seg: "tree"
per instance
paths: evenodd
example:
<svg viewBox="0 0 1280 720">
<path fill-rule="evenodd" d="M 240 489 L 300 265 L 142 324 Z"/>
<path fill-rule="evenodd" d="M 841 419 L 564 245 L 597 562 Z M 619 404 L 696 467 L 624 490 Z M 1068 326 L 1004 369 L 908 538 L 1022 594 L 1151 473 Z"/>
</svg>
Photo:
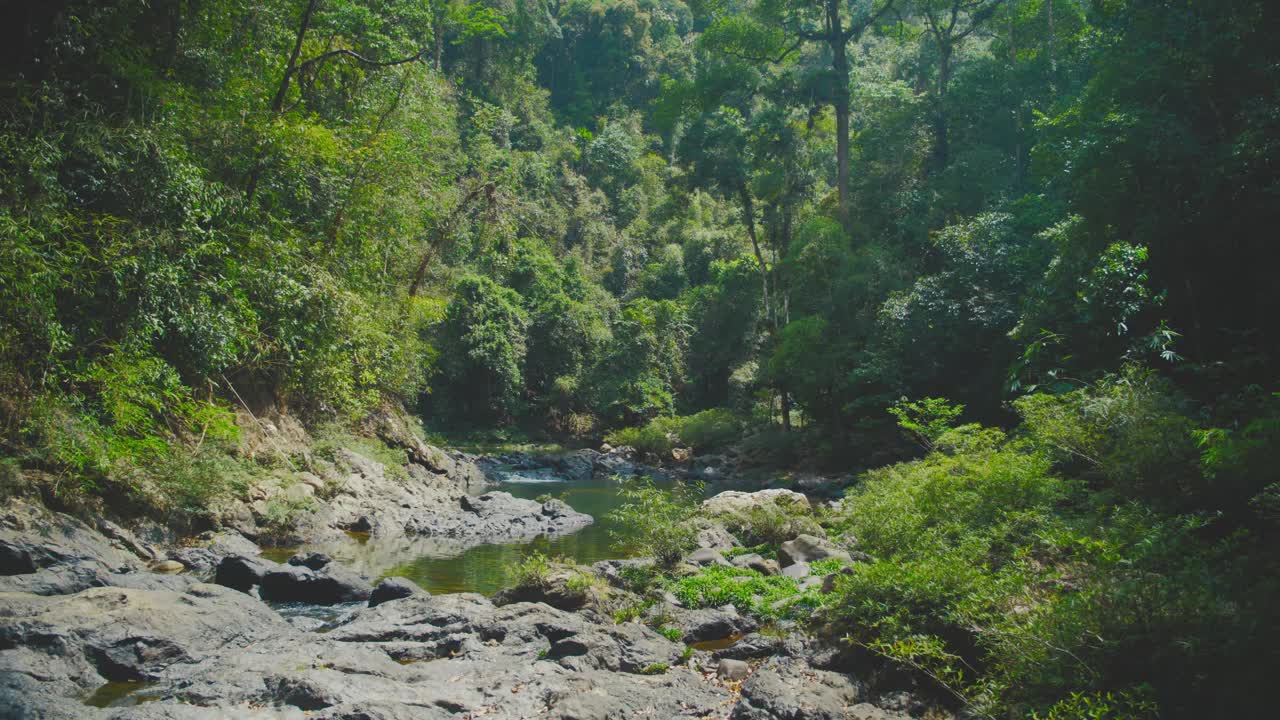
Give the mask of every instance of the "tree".
<svg viewBox="0 0 1280 720">
<path fill-rule="evenodd" d="M 895 0 L 760 0 L 750 7 L 757 25 L 747 25 L 740 16 L 729 15 L 718 19 L 719 26 L 707 29 L 712 43 L 728 54 L 758 62 L 780 64 L 808 43 L 822 45 L 830 54 L 830 102 L 836 117 L 837 151 L 837 188 L 840 220 L 847 227 L 849 222 L 850 144 L 850 67 L 847 45 L 860 37 L 894 7 Z"/>
</svg>

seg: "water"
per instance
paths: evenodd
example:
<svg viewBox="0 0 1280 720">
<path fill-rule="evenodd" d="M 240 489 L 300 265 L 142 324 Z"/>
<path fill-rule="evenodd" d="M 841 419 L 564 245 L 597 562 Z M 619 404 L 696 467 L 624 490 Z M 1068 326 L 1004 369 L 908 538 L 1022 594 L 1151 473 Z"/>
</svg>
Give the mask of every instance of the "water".
<svg viewBox="0 0 1280 720">
<path fill-rule="evenodd" d="M 342 541 L 303 548 L 325 552 L 356 571 L 371 577 L 405 576 L 432 593 L 476 592 L 490 594 L 510 585 L 516 570 L 525 557 L 536 551 L 552 557 L 562 556 L 584 564 L 610 559 L 629 557 L 632 553 L 624 538 L 618 544 L 611 533 L 622 530 L 608 521 L 608 514 L 622 503 L 619 483 L 607 477 L 576 481 L 546 469 L 511 471 L 496 489 L 520 498 L 535 499 L 547 494 L 562 499 L 577 511 L 591 515 L 596 520 L 593 524 L 575 533 L 511 543 L 464 547 L 448 540 L 421 537 L 382 539 L 370 538 L 367 534 L 351 533 Z M 298 548 L 277 551 L 273 559 L 284 560 Z"/>
</svg>

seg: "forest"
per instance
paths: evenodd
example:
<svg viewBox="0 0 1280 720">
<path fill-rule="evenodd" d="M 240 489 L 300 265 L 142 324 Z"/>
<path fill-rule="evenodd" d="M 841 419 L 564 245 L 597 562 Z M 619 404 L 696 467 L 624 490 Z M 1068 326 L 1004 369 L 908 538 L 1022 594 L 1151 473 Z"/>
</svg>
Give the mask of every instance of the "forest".
<svg viewBox="0 0 1280 720">
<path fill-rule="evenodd" d="M 660 463 L 732 449 L 767 474 L 800 471 L 855 476 L 834 525 L 874 559 L 845 574 L 817 614 L 849 642 L 926 675 L 972 716 L 1034 720 L 1267 717 L 1266 685 L 1280 660 L 1280 285 L 1272 276 L 1280 211 L 1280 3 L 1254 0 L 10 0 L 0 45 L 0 496 L 34 492 L 52 503 L 101 502 L 200 525 L 259 468 L 237 454 L 237 414 L 269 399 L 312 426 L 353 424 L 387 406 L 408 410 L 441 445 L 468 440 L 631 446 Z"/>
</svg>

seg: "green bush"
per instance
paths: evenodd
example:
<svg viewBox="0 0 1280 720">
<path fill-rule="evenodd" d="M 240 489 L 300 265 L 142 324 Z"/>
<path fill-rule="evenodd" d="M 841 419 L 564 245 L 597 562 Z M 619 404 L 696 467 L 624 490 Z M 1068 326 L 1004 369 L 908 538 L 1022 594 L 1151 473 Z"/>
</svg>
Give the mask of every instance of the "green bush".
<svg viewBox="0 0 1280 720">
<path fill-rule="evenodd" d="M 681 425 L 677 432 L 682 442 L 698 452 L 705 452 L 727 446 L 739 438 L 741 434 L 741 424 L 733 413 L 725 409 L 715 408 L 700 412 L 682 419 Z"/>
<path fill-rule="evenodd" d="M 696 546 L 697 528 L 690 520 L 696 512 L 703 494 L 702 485 L 697 483 L 678 483 L 669 489 L 658 488 L 651 479 L 629 481 L 619 492 L 625 501 L 609 514 L 609 519 L 620 528 L 613 532 L 615 542 L 642 555 L 653 557 L 660 566 L 672 567 L 688 552 Z"/>
<path fill-rule="evenodd" d="M 671 451 L 678 446 L 689 446 L 700 453 L 726 446 L 741 436 L 740 423 L 731 412 L 721 409 L 712 409 L 689 416 L 661 416 L 653 419 L 643 426 L 618 429 L 606 435 L 606 441 L 616 446 L 630 446 L 647 455 L 660 458 L 670 457 Z"/>
<path fill-rule="evenodd" d="M 752 570 L 733 567 L 711 566 L 695 574 L 671 581 L 670 590 L 686 607 L 695 608 L 719 607 L 730 603 L 741 612 L 765 619 L 805 619 L 822 603 L 817 589 L 801 592 L 795 579 L 783 576 L 765 576 Z"/>
</svg>

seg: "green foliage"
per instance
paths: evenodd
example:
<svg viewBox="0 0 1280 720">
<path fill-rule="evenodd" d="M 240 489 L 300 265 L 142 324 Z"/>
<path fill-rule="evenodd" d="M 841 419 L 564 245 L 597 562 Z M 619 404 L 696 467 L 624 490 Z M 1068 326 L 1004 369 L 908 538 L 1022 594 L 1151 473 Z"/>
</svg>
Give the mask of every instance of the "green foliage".
<svg viewBox="0 0 1280 720">
<path fill-rule="evenodd" d="M 698 573 L 671 582 L 670 590 L 687 607 L 695 608 L 718 607 L 730 604 L 740 611 L 764 619 L 805 619 L 822 603 L 816 589 L 801 593 L 795 579 L 783 576 L 764 576 L 755 571 L 738 568 L 713 566 L 703 569 Z"/>
<path fill-rule="evenodd" d="M 668 458 L 675 447 L 682 446 L 692 447 L 696 452 L 705 452 L 726 446 L 739 437 L 741 425 L 735 415 L 727 410 L 715 408 L 688 416 L 656 417 L 642 427 L 622 428 L 606 435 L 606 441 L 617 446 L 630 446 L 645 454 L 660 458 Z"/>
<path fill-rule="evenodd" d="M 649 479 L 629 481 L 619 492 L 626 501 L 610 513 L 610 520 L 620 528 L 615 539 L 620 543 L 624 542 L 641 555 L 653 557 L 660 566 L 671 567 L 696 546 L 697 527 L 690 521 L 697 509 L 703 494 L 702 485 L 694 483 L 678 483 L 669 489 L 660 488 Z"/>
<path fill-rule="evenodd" d="M 956 421 L 964 411 L 964 405 L 954 405 L 941 398 L 925 398 L 918 401 L 901 400 L 887 411 L 897 419 L 899 427 L 910 434 L 927 449 L 934 447 L 941 437 L 952 429 Z"/>
</svg>

